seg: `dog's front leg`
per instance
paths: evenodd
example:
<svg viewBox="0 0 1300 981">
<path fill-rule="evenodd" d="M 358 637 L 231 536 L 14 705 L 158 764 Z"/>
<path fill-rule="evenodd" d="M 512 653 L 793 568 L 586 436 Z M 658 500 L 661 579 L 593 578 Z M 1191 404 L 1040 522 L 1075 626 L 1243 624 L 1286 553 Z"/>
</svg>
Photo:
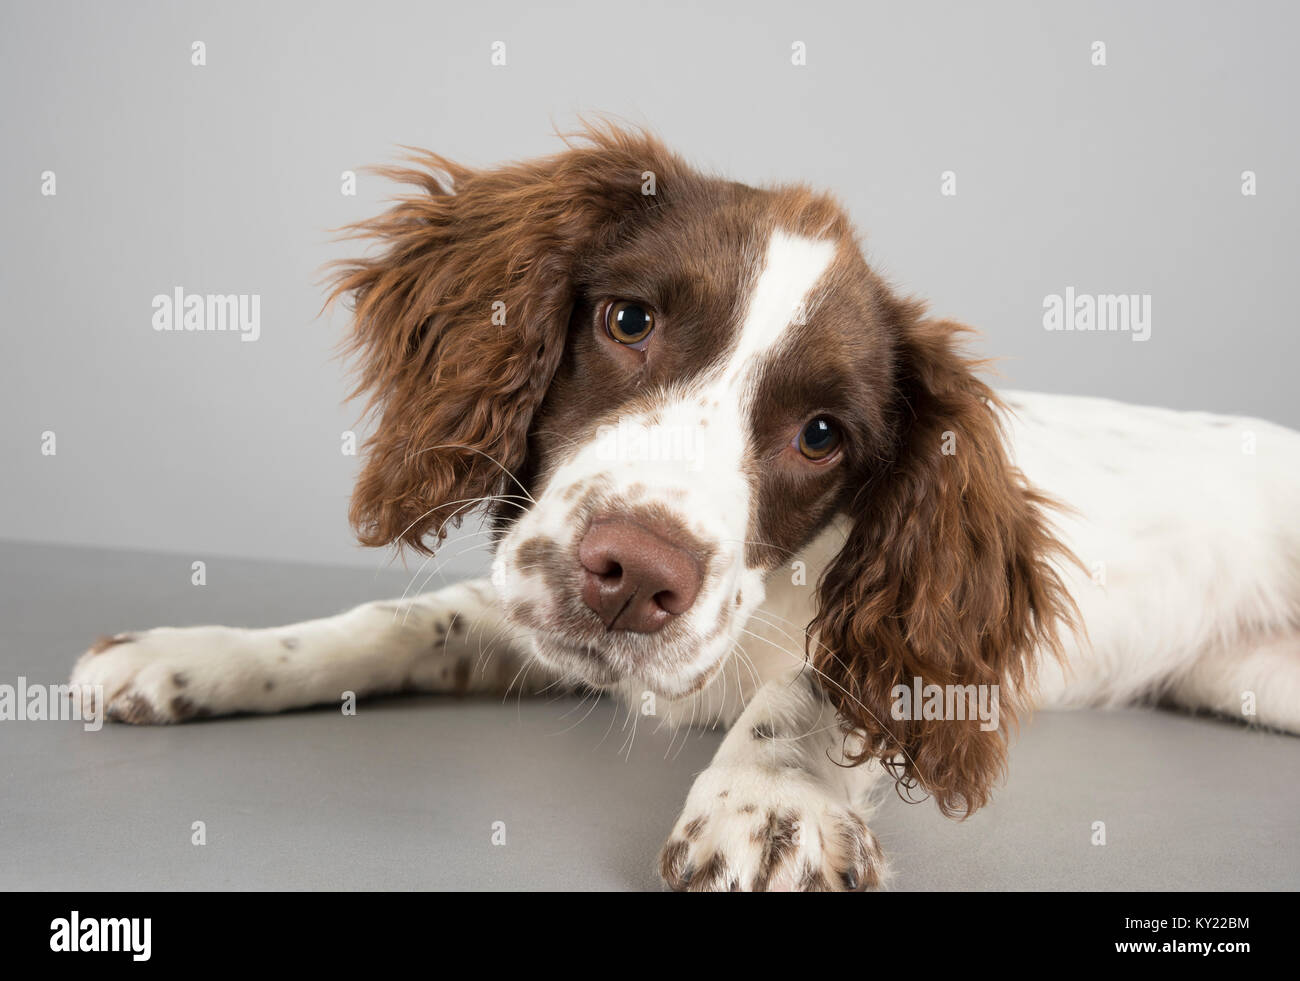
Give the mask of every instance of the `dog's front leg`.
<svg viewBox="0 0 1300 981">
<path fill-rule="evenodd" d="M 882 771 L 874 761 L 855 767 L 843 765 L 843 733 L 810 673 L 767 683 L 755 694 L 723 742 L 709 767 L 698 776 L 660 860 L 660 873 L 670 887 L 680 890 L 858 890 L 879 886 L 885 871 L 879 845 L 863 820 L 870 788 Z"/>
<path fill-rule="evenodd" d="M 367 603 L 338 615 L 277 628 L 247 629 L 216 626 L 153 629 L 101 639 L 76 662 L 71 680 L 87 700 L 98 689 L 106 717 L 116 721 L 149 724 L 179 722 L 192 718 L 248 712 L 266 713 L 319 704 L 342 704 L 347 697 L 406 691 L 463 693 L 504 692 L 510 685 L 534 691 L 554 682 L 538 665 L 530 664 L 500 613 L 492 586 L 486 581 L 472 581 L 400 601 Z"/>
</svg>

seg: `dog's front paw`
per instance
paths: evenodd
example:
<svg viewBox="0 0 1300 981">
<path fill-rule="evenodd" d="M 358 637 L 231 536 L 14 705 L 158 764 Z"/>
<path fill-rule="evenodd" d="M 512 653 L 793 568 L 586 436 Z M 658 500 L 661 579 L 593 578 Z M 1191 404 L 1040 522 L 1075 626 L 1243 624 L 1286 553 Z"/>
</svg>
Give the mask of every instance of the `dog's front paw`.
<svg viewBox="0 0 1300 981">
<path fill-rule="evenodd" d="M 880 886 L 885 867 L 877 840 L 859 816 L 806 775 L 745 765 L 711 767 L 698 777 L 660 859 L 660 872 L 667 885 L 676 890 L 705 891 L 856 891 Z"/>
<path fill-rule="evenodd" d="M 101 638 L 82 655 L 72 669 L 73 696 L 82 698 L 83 712 L 94 712 L 100 700 L 104 717 L 112 721 L 146 725 L 176 723 L 212 714 L 215 697 L 212 656 L 235 646 L 237 631 L 219 627 L 165 628 Z M 238 672 L 232 672 L 225 685 L 238 682 Z"/>
</svg>

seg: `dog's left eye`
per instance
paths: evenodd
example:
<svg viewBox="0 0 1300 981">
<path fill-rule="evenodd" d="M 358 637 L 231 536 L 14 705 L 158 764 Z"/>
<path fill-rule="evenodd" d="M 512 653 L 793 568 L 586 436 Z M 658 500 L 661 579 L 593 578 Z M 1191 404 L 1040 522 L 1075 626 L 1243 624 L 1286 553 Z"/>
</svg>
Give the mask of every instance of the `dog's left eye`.
<svg viewBox="0 0 1300 981">
<path fill-rule="evenodd" d="M 818 416 L 806 423 L 796 439 L 797 448 L 808 459 L 818 461 L 828 459 L 838 448 L 841 442 L 840 430 L 833 421 L 823 416 Z"/>
<path fill-rule="evenodd" d="M 606 331 L 612 339 L 621 344 L 634 346 L 648 339 L 654 328 L 654 317 L 652 311 L 638 303 L 626 300 L 613 302 L 607 307 L 605 321 Z"/>
</svg>

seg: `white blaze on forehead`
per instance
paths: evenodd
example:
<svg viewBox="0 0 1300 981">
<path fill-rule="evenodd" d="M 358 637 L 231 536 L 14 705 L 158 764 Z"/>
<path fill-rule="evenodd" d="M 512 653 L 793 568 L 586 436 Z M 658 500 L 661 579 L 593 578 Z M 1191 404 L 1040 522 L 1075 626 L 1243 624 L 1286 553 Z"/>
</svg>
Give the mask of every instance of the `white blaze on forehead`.
<svg viewBox="0 0 1300 981">
<path fill-rule="evenodd" d="M 777 230 L 769 240 L 763 266 L 751 293 L 735 350 L 729 359 L 727 374 L 733 376 L 754 358 L 772 349 L 797 319 L 809 296 L 833 261 L 836 249 L 834 240 L 814 239 Z"/>
<path fill-rule="evenodd" d="M 553 473 L 539 501 L 510 529 L 502 548 L 509 565 L 517 562 L 518 543 L 539 533 L 569 548 L 583 531 L 570 488 L 599 491 L 598 507 L 656 504 L 670 508 L 694 536 L 717 547 L 705 585 L 690 612 L 684 615 L 699 636 L 711 635 L 726 609 L 747 614 L 763 598 L 762 574 L 746 566 L 745 547 L 753 509 L 753 495 L 745 460 L 750 438 L 747 403 L 756 369 L 781 343 L 803 310 L 809 312 L 814 294 L 835 258 L 837 243 L 776 230 L 770 235 L 759 274 L 738 288 L 749 289 L 738 333 L 726 361 L 703 378 L 665 390 L 654 406 L 617 420 L 620 428 L 574 446 L 571 455 Z M 507 573 L 505 594 L 512 600 L 547 604 L 550 588 L 535 572 Z M 704 644 L 696 657 L 702 664 L 716 658 L 716 650 Z M 732 642 L 724 632 L 712 647 L 725 651 Z M 737 591 L 744 595 L 745 610 L 735 610 Z"/>
<path fill-rule="evenodd" d="M 573 446 L 572 455 L 556 469 L 541 500 L 512 531 L 535 524 L 556 540 L 567 541 L 566 530 L 573 528 L 571 499 L 552 489 L 589 488 L 598 477 L 604 496 L 621 500 L 631 487 L 673 503 L 685 525 L 699 537 L 740 547 L 748 521 L 749 479 L 744 467 L 750 428 L 746 421 L 748 389 L 763 358 L 777 348 L 802 311 L 809 311 L 814 293 L 835 258 L 837 242 L 774 230 L 767 242 L 761 268 L 747 283 L 748 294 L 733 347 L 723 363 L 698 380 L 665 389 L 654 406 L 617 419 L 617 425 L 602 426 L 593 440 Z M 703 610 L 710 605 L 706 597 L 695 604 Z"/>
</svg>

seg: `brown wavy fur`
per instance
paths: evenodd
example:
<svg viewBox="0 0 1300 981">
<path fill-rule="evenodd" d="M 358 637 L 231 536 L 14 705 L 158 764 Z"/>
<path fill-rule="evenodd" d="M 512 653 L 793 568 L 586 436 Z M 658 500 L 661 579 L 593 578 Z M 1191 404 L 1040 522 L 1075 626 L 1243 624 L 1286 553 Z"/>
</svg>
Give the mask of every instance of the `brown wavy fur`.
<svg viewBox="0 0 1300 981">
<path fill-rule="evenodd" d="M 376 173 L 419 189 L 376 218 L 348 227 L 353 236 L 377 240 L 385 247 L 378 256 L 340 264 L 328 302 L 351 293 L 355 315 L 350 347 L 360 373 L 355 394 L 368 393 L 367 411 L 381 418 L 366 446 L 364 465 L 353 494 L 350 517 L 361 543 L 374 546 L 397 541 L 428 553 L 472 506 L 466 499 L 522 492 L 511 477 L 525 463 L 529 426 L 557 368 L 572 302 L 572 272 L 584 254 L 656 201 L 641 194 L 642 172 L 650 168 L 661 181 L 680 167 L 675 158 L 648 135 L 597 125 L 580 134 L 581 144 L 549 158 L 487 170 L 472 170 L 425 151 L 411 157 L 419 169 L 383 168 Z M 505 326 L 492 325 L 494 301 L 505 303 Z"/>
<path fill-rule="evenodd" d="M 889 763 L 902 791 L 918 786 L 932 795 L 946 816 L 966 815 L 984 804 L 1004 769 L 1006 739 L 1032 683 L 1031 661 L 1036 652 L 1060 653 L 1058 629 L 1073 622 L 1073 604 L 1050 561 L 1056 556 L 1073 561 L 1051 532 L 1043 510 L 1053 504 L 1030 486 L 1008 460 L 994 407 L 1000 405 L 993 391 L 973 374 L 981 363 L 963 357 L 956 344 L 965 327 L 948 321 L 923 319 L 921 303 L 894 303 L 900 340 L 896 414 L 899 430 L 893 462 L 859 490 L 849 512 L 855 517 L 846 545 L 821 577 L 817 615 L 810 627 L 812 663 L 827 676 L 825 688 L 847 728 L 866 737 L 855 763 L 876 757 Z M 915 676 L 925 685 L 999 685 L 999 727 L 985 733 L 977 720 L 894 720 L 890 710 L 895 685 L 911 686 Z M 954 453 L 942 453 L 946 433 L 952 433 Z"/>
</svg>

